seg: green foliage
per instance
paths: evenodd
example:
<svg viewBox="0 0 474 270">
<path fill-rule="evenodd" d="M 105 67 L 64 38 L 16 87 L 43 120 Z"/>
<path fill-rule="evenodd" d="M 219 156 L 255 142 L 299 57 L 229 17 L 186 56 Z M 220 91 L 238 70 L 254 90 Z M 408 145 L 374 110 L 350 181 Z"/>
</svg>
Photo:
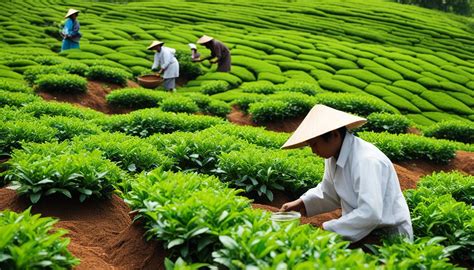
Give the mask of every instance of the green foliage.
<svg viewBox="0 0 474 270">
<path fill-rule="evenodd" d="M 293 155 L 293 152 L 255 148 L 247 148 L 240 151 L 235 151 L 228 153 L 223 153 L 220 157 L 218 165 L 218 169 L 221 179 L 230 183 L 231 186 L 244 189 L 246 193 L 257 198 L 265 198 L 273 202 L 273 192 L 277 190 L 284 190 L 289 193 L 298 196 L 304 191 L 320 182 L 324 167 L 323 160 L 315 156 Z"/>
<path fill-rule="evenodd" d="M 173 160 L 161 153 L 150 144 L 145 141 L 133 136 L 129 136 L 121 133 L 101 133 L 101 134 L 85 137 L 84 136 L 78 137 L 74 140 L 74 147 L 80 149 L 86 149 L 89 151 L 93 151 L 97 149 L 103 152 L 104 156 L 108 159 L 114 162 L 121 168 L 126 171 L 133 173 L 144 171 L 148 171 L 158 167 L 160 167 L 164 170 L 170 169 L 174 162 Z"/>
<path fill-rule="evenodd" d="M 99 118 L 103 116 L 103 114 L 94 110 L 87 108 L 79 107 L 69 103 L 63 103 L 51 101 L 46 101 L 40 100 L 38 101 L 32 102 L 25 105 L 20 110 L 26 113 L 30 113 L 34 116 L 38 118 L 45 115 L 52 116 L 60 116 L 73 117 L 87 120 Z"/>
<path fill-rule="evenodd" d="M 244 112 L 248 112 L 248 111 L 250 104 L 257 102 L 262 101 L 266 99 L 266 96 L 261 94 L 257 94 L 249 93 L 247 94 L 243 93 L 240 97 L 236 98 L 232 103 L 232 105 L 234 105 L 238 106 L 238 108 Z"/>
<path fill-rule="evenodd" d="M 51 74 L 46 74 L 39 76 L 35 82 L 37 85 L 38 90 L 48 92 L 59 92 L 68 93 L 87 92 L 87 80 L 77 75 L 63 74 L 65 75 Z"/>
<path fill-rule="evenodd" d="M 471 205 L 474 200 L 474 176 L 470 175 L 464 175 L 456 171 L 451 172 L 435 172 L 431 175 L 425 176 L 417 183 L 417 192 L 421 192 L 426 194 L 430 196 L 441 196 L 446 194 L 450 194 L 456 201 L 461 201 Z"/>
<path fill-rule="evenodd" d="M 88 66 L 85 64 L 78 62 L 65 62 L 58 65 L 57 66 L 57 67 L 66 71 L 71 74 L 77 74 L 75 75 L 85 76 L 88 70 Z"/>
<path fill-rule="evenodd" d="M 141 88 L 126 88 L 113 91 L 106 96 L 106 100 L 110 105 L 120 107 L 134 109 L 140 109 L 145 108 L 158 107 L 158 105 L 165 98 L 170 95 L 168 93 Z"/>
<path fill-rule="evenodd" d="M 325 93 L 316 95 L 317 102 L 334 108 L 340 110 L 351 113 L 357 114 L 361 116 L 367 116 L 375 112 L 396 112 L 392 108 L 385 103 L 372 97 L 368 96 L 346 93 L 348 94 Z"/>
<path fill-rule="evenodd" d="M 406 133 L 409 127 L 411 122 L 405 116 L 396 114 L 384 113 L 371 113 L 367 118 L 367 123 L 358 130 L 364 131 L 385 132 L 391 133 L 393 134 Z"/>
<path fill-rule="evenodd" d="M 30 85 L 34 84 L 39 77 L 40 75 L 49 74 L 64 75 L 68 73 L 66 70 L 58 66 L 33 66 L 29 68 L 24 72 L 24 78 Z"/>
<path fill-rule="evenodd" d="M 268 81 L 272 83 L 278 84 L 279 83 L 283 83 L 287 81 L 287 79 L 285 76 L 268 72 L 262 72 L 258 74 L 258 79 L 259 81 L 263 80 L 264 81 Z"/>
<path fill-rule="evenodd" d="M 229 89 L 230 85 L 225 81 L 211 81 L 207 82 L 204 82 L 201 87 L 201 90 L 204 94 L 211 95 L 227 91 Z"/>
<path fill-rule="evenodd" d="M 127 80 L 130 76 L 130 74 L 122 69 L 105 66 L 96 65 L 90 67 L 86 74 L 87 79 L 98 80 L 113 83 L 115 83 L 123 86 L 127 84 Z"/>
<path fill-rule="evenodd" d="M 452 111 L 461 114 L 472 114 L 473 112 L 474 111 L 463 103 L 442 92 L 430 91 L 425 91 L 420 95 L 423 99 L 424 98 L 434 104 L 436 107 L 441 108 L 448 111 Z"/>
<path fill-rule="evenodd" d="M 435 124 L 423 129 L 424 136 L 430 137 L 434 137 L 440 139 L 446 139 L 451 140 L 458 141 L 471 144 L 474 143 L 474 127 L 471 122 L 459 121 L 454 120 L 452 121 L 443 121 Z"/>
<path fill-rule="evenodd" d="M 55 138 L 59 141 L 69 140 L 76 136 L 83 135 L 87 135 L 98 134 L 103 131 L 96 125 L 78 118 L 73 118 L 62 116 L 53 116 L 55 117 L 47 116 L 43 116 L 37 124 L 53 128 L 57 131 L 54 134 Z"/>
<path fill-rule="evenodd" d="M 164 98 L 160 104 L 160 108 L 164 111 L 166 112 L 187 113 L 191 113 L 189 114 L 195 113 L 199 111 L 199 108 L 194 101 L 190 98 L 183 96 L 172 95 L 165 98 Z"/>
<path fill-rule="evenodd" d="M 342 69 L 344 70 L 340 70 L 335 74 L 340 75 L 345 75 L 353 77 L 368 83 L 377 82 L 387 84 L 391 82 L 367 70 L 359 69 Z"/>
<path fill-rule="evenodd" d="M 217 100 L 212 100 L 203 111 L 203 112 L 207 113 L 211 115 L 225 118 L 231 111 L 232 110 L 230 105 L 227 103 L 223 101 Z"/>
<path fill-rule="evenodd" d="M 215 117 L 172 113 L 162 111 L 158 109 L 141 109 L 125 115 L 119 115 L 97 120 L 98 124 L 104 126 L 103 130 L 114 132 L 116 131 L 131 135 L 142 137 L 147 137 L 155 133 L 171 133 L 177 131 L 185 131 L 192 132 L 208 128 L 214 125 L 225 123 L 223 120 Z"/>
<path fill-rule="evenodd" d="M 357 69 L 358 67 L 359 66 L 355 63 L 349 60 L 337 58 L 330 58 L 326 60 L 326 63 L 333 67 L 333 68 L 337 70 L 344 69 Z"/>
<path fill-rule="evenodd" d="M 257 123 L 263 123 L 299 117 L 306 115 L 316 103 L 315 99 L 303 94 L 287 92 L 279 92 L 268 99 L 258 102 L 253 103 L 249 105 L 249 112 L 252 116 L 252 120 Z"/>
<path fill-rule="evenodd" d="M 245 68 L 238 66 L 232 66 L 230 73 L 238 77 L 243 81 L 246 82 L 251 81 L 255 81 L 256 79 L 253 73 L 249 71 Z"/>
<path fill-rule="evenodd" d="M 258 81 L 254 82 L 250 82 L 242 84 L 240 88 L 245 93 L 269 94 L 273 93 L 277 90 L 273 83 L 268 81 Z"/>
<path fill-rule="evenodd" d="M 100 198 L 109 197 L 114 189 L 113 185 L 122 180 L 123 176 L 123 172 L 113 163 L 103 158 L 101 152 L 96 150 L 91 152 L 80 150 L 75 151 L 66 143 L 50 143 L 38 144 L 31 143 L 23 145 L 23 149 L 14 151 L 11 158 L 7 163 L 9 167 L 5 174 L 5 179 L 17 187 L 18 194 L 28 196 L 32 203 L 36 203 L 43 197 L 58 193 L 70 198 L 77 197 L 81 202 L 90 197 Z"/>
<path fill-rule="evenodd" d="M 0 154 L 5 155 L 9 154 L 13 149 L 17 149 L 21 147 L 22 143 L 27 142 L 43 142 L 50 141 L 54 140 L 56 134 L 56 130 L 52 128 L 46 126 L 40 125 L 33 121 L 24 120 L 22 121 L 15 121 L 7 122 L 1 125 L 0 126 Z"/>
<path fill-rule="evenodd" d="M 33 93 L 33 90 L 27 85 L 23 83 L 11 80 L 5 79 L 0 79 L 0 90 L 5 91 L 12 92 L 16 92 L 29 93 L 29 94 Z"/>
<path fill-rule="evenodd" d="M 297 92 L 312 96 L 316 95 L 316 93 L 322 91 L 317 83 L 312 83 L 296 81 L 289 81 L 285 83 L 280 85 L 275 86 L 277 91 Z"/>
<path fill-rule="evenodd" d="M 419 159 L 431 161 L 438 163 L 448 163 L 455 155 L 455 149 L 453 145 L 446 141 L 442 141 L 410 134 L 402 134 L 398 135 L 386 133 L 361 132 L 357 135 L 367 141 L 372 143 L 376 146 L 393 161 L 400 161 L 415 160 Z"/>
<path fill-rule="evenodd" d="M 49 217 L 41 218 L 39 214 L 32 215 L 29 208 L 21 213 L 5 210 L 0 213 L 0 235 L 2 240 L 0 243 L 0 267 L 3 269 L 38 269 L 42 268 L 53 269 L 68 269 L 80 263 L 72 254 L 67 250 L 70 240 L 62 237 L 69 233 L 65 230 L 52 227 L 59 220 Z"/>
<path fill-rule="evenodd" d="M 230 87 L 235 87 L 241 84 L 243 82 L 240 78 L 229 73 L 223 72 L 215 72 L 213 73 L 208 73 L 204 75 L 198 77 L 197 80 L 206 80 L 223 81 L 229 84 Z"/>
<path fill-rule="evenodd" d="M 41 97 L 34 95 L 25 93 L 17 92 L 10 92 L 2 90 L 0 90 L 0 107 L 8 106 L 12 106 L 19 107 L 29 103 L 42 100 Z"/>
</svg>

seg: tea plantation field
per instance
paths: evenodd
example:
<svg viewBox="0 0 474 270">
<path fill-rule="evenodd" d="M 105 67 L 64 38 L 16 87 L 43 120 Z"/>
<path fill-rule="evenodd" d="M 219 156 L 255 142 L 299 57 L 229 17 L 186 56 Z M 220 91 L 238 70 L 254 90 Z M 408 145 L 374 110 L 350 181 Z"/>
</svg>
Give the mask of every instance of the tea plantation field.
<svg viewBox="0 0 474 270">
<path fill-rule="evenodd" d="M 55 0 L 6 0 L 0 2 L 0 193 L 12 188 L 29 207 L 57 195 L 77 202 L 92 201 L 100 205 L 114 194 L 133 211 L 133 222 L 145 230 L 139 235 L 164 247 L 160 269 L 305 269 L 456 269 L 474 266 L 474 178 L 471 167 L 461 172 L 436 172 L 421 178 L 415 188 L 404 190 L 412 218 L 415 240 L 390 239 L 366 249 L 354 248 L 339 235 L 309 225 L 271 223 L 270 213 L 252 208 L 252 202 L 271 203 L 280 193 L 292 200 L 320 182 L 324 171 L 324 160 L 312 154 L 309 149 L 280 150 L 290 134 L 268 131 L 261 127 L 237 126 L 226 120 L 232 108 L 247 113 L 256 124 L 275 123 L 302 117 L 318 102 L 368 118 L 368 123 L 356 131 L 358 136 L 376 145 L 394 162 L 422 161 L 434 166 L 448 166 L 461 150 L 471 160 L 474 147 L 474 19 L 381 0 L 249 1 L 87 1 Z M 70 236 L 75 249 L 82 244 L 67 233 L 57 219 L 33 215 L 35 208 L 19 213 L 7 210 L 0 212 L 0 269 L 32 269 L 95 268 L 88 259 L 67 250 Z M 175 93 L 126 86 L 127 82 L 151 71 L 153 56 L 146 48 L 154 40 L 164 41 L 166 46 L 177 49 L 184 77 Z M 45 101 L 37 93 L 44 92 L 77 95 L 87 93 L 90 80 L 121 87 L 107 95 L 108 106 L 135 110 L 129 113 L 112 115 L 65 103 Z M 216 72 L 216 67 L 208 62 L 191 63 L 188 43 L 193 43 L 204 34 L 212 36 L 231 48 L 232 68 L 230 73 Z M 79 48 L 61 52 L 60 27 L 69 8 L 78 9 L 82 35 Z M 106 256 L 117 250 L 102 249 L 93 256 Z M 205 47 L 197 46 L 204 56 L 210 53 Z M 409 127 L 416 127 L 419 134 L 409 134 Z M 10 208 L 0 200 L 0 210 Z"/>
</svg>

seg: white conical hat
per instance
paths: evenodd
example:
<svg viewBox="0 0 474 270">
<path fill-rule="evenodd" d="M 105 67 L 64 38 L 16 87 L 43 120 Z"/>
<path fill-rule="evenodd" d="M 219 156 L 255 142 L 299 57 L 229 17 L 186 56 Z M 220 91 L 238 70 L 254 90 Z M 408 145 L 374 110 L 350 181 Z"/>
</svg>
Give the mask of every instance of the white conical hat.
<svg viewBox="0 0 474 270">
<path fill-rule="evenodd" d="M 215 38 L 205 35 L 202 36 L 202 37 L 198 39 L 197 43 L 199 44 L 203 44 L 208 42 L 214 39 Z"/>
<path fill-rule="evenodd" d="M 368 121 L 364 118 L 360 117 L 343 112 L 324 105 L 320 105 L 318 104 L 313 107 L 292 135 L 281 148 L 288 149 L 302 147 L 307 145 L 307 141 L 326 133 L 345 126 L 349 129 L 358 128 Z"/>
<path fill-rule="evenodd" d="M 69 9 L 67 13 L 64 17 L 67 18 L 72 15 L 76 13 L 78 13 L 81 11 L 73 9 Z"/>
<path fill-rule="evenodd" d="M 165 43 L 161 41 L 153 41 L 151 45 L 150 46 L 149 45 L 147 49 L 149 50 L 159 45 L 161 45 Z"/>
</svg>

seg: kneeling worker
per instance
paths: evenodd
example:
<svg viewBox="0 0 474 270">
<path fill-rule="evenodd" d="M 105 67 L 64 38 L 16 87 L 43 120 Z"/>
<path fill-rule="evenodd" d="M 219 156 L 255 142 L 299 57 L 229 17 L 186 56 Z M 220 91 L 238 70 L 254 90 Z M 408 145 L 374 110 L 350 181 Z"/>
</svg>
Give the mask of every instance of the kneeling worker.
<svg viewBox="0 0 474 270">
<path fill-rule="evenodd" d="M 164 42 L 158 41 L 153 41 L 151 45 L 148 48 L 148 50 L 155 50 L 154 61 L 152 68 L 152 70 L 158 70 L 158 67 L 161 67 L 158 72 L 162 76 L 164 80 L 163 85 L 166 90 L 175 92 L 176 84 L 176 80 L 179 76 L 179 63 L 175 56 L 176 50 L 171 48 L 165 47 L 163 46 Z"/>
<path fill-rule="evenodd" d="M 342 214 L 340 218 L 328 221 L 323 223 L 323 228 L 341 235 L 348 240 L 356 242 L 371 234 L 374 230 L 378 233 L 402 235 L 413 239 L 413 231 L 408 207 L 400 187 L 398 178 L 392 163 L 386 155 L 373 145 L 346 131 L 349 129 L 359 127 L 365 123 L 366 119 L 356 116 L 322 105 L 315 105 L 294 133 L 282 147 L 286 149 L 309 146 L 315 154 L 325 159 L 325 169 L 323 179 L 316 187 L 309 190 L 298 199 L 283 205 L 280 211 L 300 211 L 303 215 L 312 216 L 342 208 Z"/>
</svg>

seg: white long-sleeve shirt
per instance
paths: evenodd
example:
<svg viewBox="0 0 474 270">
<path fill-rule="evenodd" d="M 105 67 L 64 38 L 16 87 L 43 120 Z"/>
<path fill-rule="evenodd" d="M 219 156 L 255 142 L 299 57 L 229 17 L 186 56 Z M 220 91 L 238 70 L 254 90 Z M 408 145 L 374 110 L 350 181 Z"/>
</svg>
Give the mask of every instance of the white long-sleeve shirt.
<svg viewBox="0 0 474 270">
<path fill-rule="evenodd" d="M 319 214 L 342 208 L 342 216 L 338 219 L 331 220 L 323 223 L 323 228 L 341 235 L 346 239 L 355 242 L 363 238 L 375 229 L 384 228 L 387 232 L 405 235 L 412 239 L 413 233 L 409 210 L 405 199 L 401 191 L 398 178 L 392 163 L 382 152 L 373 145 L 347 132 L 337 160 L 333 157 L 325 160 L 325 170 L 323 180 L 318 186 L 309 190 L 302 197 L 308 217 Z"/>
<path fill-rule="evenodd" d="M 175 50 L 171 48 L 165 47 L 163 45 L 160 52 L 156 52 L 154 56 L 154 62 L 152 68 L 152 69 L 156 69 L 160 66 L 164 70 L 163 77 L 164 79 L 175 78 L 179 77 L 179 64 L 175 56 Z"/>
</svg>

